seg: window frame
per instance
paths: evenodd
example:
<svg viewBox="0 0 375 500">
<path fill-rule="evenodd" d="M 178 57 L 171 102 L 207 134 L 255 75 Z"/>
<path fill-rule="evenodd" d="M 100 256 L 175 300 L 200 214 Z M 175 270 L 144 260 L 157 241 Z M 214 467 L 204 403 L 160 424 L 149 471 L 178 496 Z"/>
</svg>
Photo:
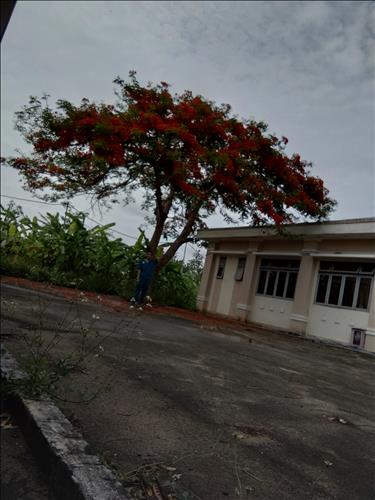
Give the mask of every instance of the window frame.
<svg viewBox="0 0 375 500">
<path fill-rule="evenodd" d="M 285 262 L 285 266 L 270 265 L 262 263 L 262 261 L 270 259 L 262 259 L 259 266 L 257 280 L 256 296 L 267 297 L 280 300 L 294 301 L 296 287 L 300 265 L 300 261 L 298 261 L 298 267 L 292 266 L 293 263 L 297 261 L 297 259 L 273 259 L 279 262 Z M 293 297 L 288 297 L 286 296 L 288 289 L 291 274 L 296 275 L 296 280 L 293 291 Z M 286 273 L 282 296 L 276 295 L 279 282 L 280 273 Z M 270 275 L 272 272 L 276 272 L 275 283 L 274 281 L 272 294 L 268 294 L 267 291 Z M 266 272 L 266 276 L 264 284 L 263 292 L 259 292 L 260 277 L 262 272 Z"/>
<path fill-rule="evenodd" d="M 216 279 L 223 279 L 225 271 L 226 264 L 227 258 L 226 256 L 220 256 L 219 259 L 217 271 L 216 275 Z M 221 274 L 219 274 L 220 270 L 222 271 Z"/>
<path fill-rule="evenodd" d="M 374 275 L 374 271 L 362 271 L 360 262 L 359 261 L 357 271 L 353 271 L 334 269 L 334 264 L 331 268 L 323 269 L 319 269 L 317 276 L 314 298 L 314 304 L 327 307 L 332 307 L 342 309 L 353 310 L 365 312 L 369 311 L 373 289 Z M 370 284 L 366 308 L 357 307 L 361 280 L 363 278 L 370 278 Z M 355 283 L 352 301 L 352 305 L 342 305 L 347 277 L 348 278 L 355 278 Z M 328 303 L 331 290 L 333 277 L 341 277 L 341 280 L 337 304 L 332 304 Z M 320 283 L 320 278 L 323 276 L 328 276 L 328 279 L 323 303 L 317 301 Z M 322 263 L 326 263 L 326 261 L 320 261 L 320 267 Z M 368 262 L 363 264 L 369 264 Z"/>
</svg>

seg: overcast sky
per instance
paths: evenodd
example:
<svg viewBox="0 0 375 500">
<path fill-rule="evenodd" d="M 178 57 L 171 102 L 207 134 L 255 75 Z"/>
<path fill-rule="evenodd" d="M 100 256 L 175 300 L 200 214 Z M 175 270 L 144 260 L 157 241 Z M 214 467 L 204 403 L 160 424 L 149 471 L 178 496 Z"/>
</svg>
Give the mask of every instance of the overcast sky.
<svg viewBox="0 0 375 500">
<path fill-rule="evenodd" d="M 136 70 L 141 83 L 167 81 L 177 93 L 189 89 L 219 103 L 229 103 L 240 117 L 262 120 L 268 123 L 270 132 L 289 137 L 288 153 L 298 152 L 306 160 L 313 162 L 313 174 L 322 178 L 338 204 L 331 220 L 375 216 L 374 110 L 374 45 L 375 13 L 373 2 L 309 2 L 141 1 L 22 1 L 18 0 L 2 42 L 2 99 L 1 124 L 2 156 L 11 155 L 17 147 L 27 151 L 18 133 L 13 129 L 14 113 L 26 103 L 29 95 L 51 94 L 51 102 L 61 98 L 79 102 L 82 97 L 109 102 L 114 101 L 112 80 L 118 75 L 126 79 L 129 70 Z M 140 205 L 125 208 L 117 207 L 105 214 L 91 213 L 92 217 L 101 222 L 116 221 L 118 231 L 137 236 L 137 228 L 143 221 Z M 14 170 L 2 169 L 2 195 L 32 198 L 32 194 L 24 192 Z M 27 214 L 45 213 L 47 206 L 20 202 Z M 78 209 L 87 209 L 88 203 L 81 197 L 73 202 Z M 209 220 L 210 227 L 226 225 L 219 216 Z"/>
</svg>

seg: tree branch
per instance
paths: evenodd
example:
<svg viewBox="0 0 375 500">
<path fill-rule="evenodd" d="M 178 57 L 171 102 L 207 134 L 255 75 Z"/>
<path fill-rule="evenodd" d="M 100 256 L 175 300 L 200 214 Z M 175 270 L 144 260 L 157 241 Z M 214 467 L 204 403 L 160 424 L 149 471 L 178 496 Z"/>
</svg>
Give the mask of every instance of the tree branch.
<svg viewBox="0 0 375 500">
<path fill-rule="evenodd" d="M 159 267 L 165 266 L 174 256 L 179 248 L 185 243 L 186 243 L 192 230 L 194 225 L 198 218 L 199 210 L 202 204 L 200 204 L 190 211 L 186 218 L 187 222 L 179 235 L 164 254 L 159 261 Z"/>
</svg>

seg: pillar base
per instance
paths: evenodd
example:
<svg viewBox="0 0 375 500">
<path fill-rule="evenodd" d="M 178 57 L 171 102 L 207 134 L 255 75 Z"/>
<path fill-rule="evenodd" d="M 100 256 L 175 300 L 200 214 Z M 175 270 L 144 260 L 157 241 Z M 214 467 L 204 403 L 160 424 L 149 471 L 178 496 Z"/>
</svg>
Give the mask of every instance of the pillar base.
<svg viewBox="0 0 375 500">
<path fill-rule="evenodd" d="M 292 314 L 290 317 L 290 329 L 294 332 L 304 335 L 306 334 L 307 323 L 308 321 L 307 317 L 302 315 L 296 314 Z"/>
<path fill-rule="evenodd" d="M 208 297 L 202 296 L 198 296 L 197 299 L 197 306 L 198 310 L 203 311 L 201 312 L 206 312 L 208 307 Z"/>
</svg>

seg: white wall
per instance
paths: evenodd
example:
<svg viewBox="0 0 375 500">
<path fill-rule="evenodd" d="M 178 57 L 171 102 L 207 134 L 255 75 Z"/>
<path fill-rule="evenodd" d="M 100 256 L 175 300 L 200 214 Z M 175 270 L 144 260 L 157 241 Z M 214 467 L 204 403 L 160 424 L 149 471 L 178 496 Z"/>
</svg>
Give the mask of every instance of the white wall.
<svg viewBox="0 0 375 500">
<path fill-rule="evenodd" d="M 368 325 L 369 313 L 365 311 L 360 311 L 352 309 L 345 309 L 314 304 L 310 308 L 310 312 L 307 327 L 307 334 L 316 336 L 321 338 L 330 339 L 347 344 L 351 344 L 351 329 L 354 328 L 366 329 Z"/>
<path fill-rule="evenodd" d="M 255 295 L 251 305 L 251 321 L 285 329 L 289 328 L 290 318 L 293 306 L 293 301 L 269 297 L 265 296 Z"/>
</svg>

